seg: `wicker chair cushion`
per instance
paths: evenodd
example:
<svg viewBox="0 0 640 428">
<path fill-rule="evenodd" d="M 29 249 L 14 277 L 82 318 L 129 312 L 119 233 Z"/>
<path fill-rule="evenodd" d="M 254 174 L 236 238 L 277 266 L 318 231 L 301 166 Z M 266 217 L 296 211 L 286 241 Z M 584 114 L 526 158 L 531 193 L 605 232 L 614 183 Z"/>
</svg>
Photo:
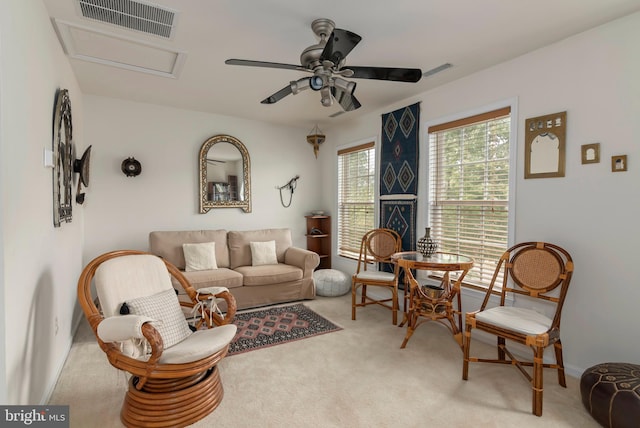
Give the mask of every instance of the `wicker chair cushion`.
<svg viewBox="0 0 640 428">
<path fill-rule="evenodd" d="M 166 315 L 143 313 L 139 312 L 136 305 L 130 305 L 140 299 L 144 300 L 166 291 L 165 300 L 170 299 L 173 312 L 177 311 L 180 315 L 182 325 L 178 327 L 178 336 L 173 336 L 160 333 L 163 338 L 165 348 L 187 337 L 184 328 L 190 335 L 190 331 L 171 282 L 171 277 L 164 263 L 159 257 L 151 255 L 128 255 L 107 260 L 98 267 L 95 274 L 96 291 L 105 318 L 114 317 L 121 317 L 120 310 L 122 304 L 126 302 L 130 312 L 139 315 L 145 315 L 155 320 L 163 320 Z M 146 359 L 148 348 L 146 341 L 138 338 L 120 342 L 121 352 L 134 358 Z M 157 323 L 153 325 L 160 331 L 161 323 Z M 169 325 L 168 329 L 172 330 L 176 328 Z M 166 324 L 170 321 L 166 321 L 161 324 Z"/>
<path fill-rule="evenodd" d="M 141 297 L 149 296 L 167 290 L 173 290 L 170 275 L 164 263 L 159 257 L 151 255 L 129 255 L 108 260 L 98 267 L 95 274 L 96 291 L 104 317 L 119 316 L 122 303 Z"/>
<path fill-rule="evenodd" d="M 187 338 L 181 342 L 165 350 L 158 361 L 163 364 L 180 364 L 192 362 L 209 356 L 219 351 L 229 344 L 236 334 L 237 328 L 234 324 L 228 324 L 205 330 L 199 330 L 193 333 Z"/>
<path fill-rule="evenodd" d="M 500 306 L 482 311 L 476 314 L 475 318 L 479 321 L 489 323 L 509 330 L 526 334 L 541 334 L 547 331 L 551 326 L 553 320 L 533 310 L 519 307 L 508 307 Z"/>
<path fill-rule="evenodd" d="M 395 277 L 394 273 L 378 271 L 363 271 L 353 276 L 360 280 L 368 280 L 389 281 L 394 281 Z"/>
</svg>

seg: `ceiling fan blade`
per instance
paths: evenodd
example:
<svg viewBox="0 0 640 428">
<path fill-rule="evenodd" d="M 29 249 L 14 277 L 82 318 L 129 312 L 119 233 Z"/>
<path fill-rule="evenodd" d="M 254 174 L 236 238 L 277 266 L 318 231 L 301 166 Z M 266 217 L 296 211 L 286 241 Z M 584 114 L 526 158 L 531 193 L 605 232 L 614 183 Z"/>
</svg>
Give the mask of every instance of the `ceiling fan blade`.
<svg viewBox="0 0 640 428">
<path fill-rule="evenodd" d="M 273 104 L 285 97 L 293 93 L 291 85 L 288 85 L 270 96 L 261 101 L 262 104 Z"/>
<path fill-rule="evenodd" d="M 360 103 L 353 94 L 334 86 L 335 87 L 331 87 L 331 92 L 333 96 L 338 102 L 340 104 L 344 111 L 352 111 L 357 109 L 361 107 Z"/>
<path fill-rule="evenodd" d="M 234 59 L 229 59 L 225 61 L 225 64 L 230 65 L 250 66 L 255 67 L 271 68 L 284 69 L 304 71 L 311 71 L 299 65 L 288 64 L 259 61 L 250 60 Z"/>
<path fill-rule="evenodd" d="M 361 40 L 361 36 L 349 31 L 341 29 L 334 29 L 327 41 L 319 60 L 327 60 L 333 62 L 336 66 L 342 61 Z"/>
<path fill-rule="evenodd" d="M 410 82 L 414 83 L 419 81 L 422 77 L 422 73 L 420 69 L 408 68 L 395 68 L 379 67 L 357 66 L 348 66 L 344 68 L 353 70 L 354 74 L 350 77 L 355 78 L 373 79 L 406 82 Z"/>
</svg>

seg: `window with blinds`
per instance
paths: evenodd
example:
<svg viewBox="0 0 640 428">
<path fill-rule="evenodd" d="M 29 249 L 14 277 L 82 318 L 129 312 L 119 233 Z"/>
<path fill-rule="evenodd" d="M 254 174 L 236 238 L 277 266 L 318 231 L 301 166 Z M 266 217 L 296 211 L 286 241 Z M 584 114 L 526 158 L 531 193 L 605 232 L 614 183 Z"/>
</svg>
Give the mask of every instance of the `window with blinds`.
<svg viewBox="0 0 640 428">
<path fill-rule="evenodd" d="M 510 138 L 510 107 L 430 127 L 429 128 L 429 219 L 432 237 L 440 242 L 439 251 L 463 254 L 472 257 L 475 261 L 474 267 L 465 278 L 466 283 L 483 287 L 488 286 L 500 257 L 508 247 Z"/>
<path fill-rule="evenodd" d="M 338 229 L 337 237 L 338 255 L 353 258 L 358 258 L 362 237 L 369 230 L 374 229 L 375 197 L 375 144 L 371 142 L 338 151 L 338 217 L 337 221 Z"/>
</svg>

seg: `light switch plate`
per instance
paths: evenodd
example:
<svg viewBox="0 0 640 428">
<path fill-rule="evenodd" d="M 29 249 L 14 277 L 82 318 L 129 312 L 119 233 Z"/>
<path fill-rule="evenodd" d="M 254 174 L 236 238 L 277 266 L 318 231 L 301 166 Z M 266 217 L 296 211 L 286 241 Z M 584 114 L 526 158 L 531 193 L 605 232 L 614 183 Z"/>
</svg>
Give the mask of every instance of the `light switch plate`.
<svg viewBox="0 0 640 428">
<path fill-rule="evenodd" d="M 54 166 L 54 161 L 53 157 L 54 153 L 53 150 L 44 148 L 44 157 L 43 155 L 44 162 L 44 166 L 53 168 Z"/>
</svg>

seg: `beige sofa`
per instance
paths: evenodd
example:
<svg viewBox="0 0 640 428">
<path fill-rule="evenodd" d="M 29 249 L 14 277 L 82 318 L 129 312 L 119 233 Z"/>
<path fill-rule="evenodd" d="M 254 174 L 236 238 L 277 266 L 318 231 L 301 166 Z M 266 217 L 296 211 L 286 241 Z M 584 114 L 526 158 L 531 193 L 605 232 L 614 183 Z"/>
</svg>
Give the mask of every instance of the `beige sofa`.
<svg viewBox="0 0 640 428">
<path fill-rule="evenodd" d="M 314 252 L 293 246 L 290 229 L 264 229 L 248 231 L 206 230 L 188 231 L 154 231 L 149 233 L 149 251 L 165 259 L 184 271 L 186 267 L 183 243 L 202 243 L 215 242 L 215 259 L 218 269 L 211 269 L 183 272 L 195 289 L 216 286 L 227 287 L 235 298 L 239 309 L 300 300 L 315 298 L 315 286 L 312 273 L 319 263 L 319 256 Z M 275 241 L 276 264 L 253 266 L 251 242 Z"/>
</svg>

